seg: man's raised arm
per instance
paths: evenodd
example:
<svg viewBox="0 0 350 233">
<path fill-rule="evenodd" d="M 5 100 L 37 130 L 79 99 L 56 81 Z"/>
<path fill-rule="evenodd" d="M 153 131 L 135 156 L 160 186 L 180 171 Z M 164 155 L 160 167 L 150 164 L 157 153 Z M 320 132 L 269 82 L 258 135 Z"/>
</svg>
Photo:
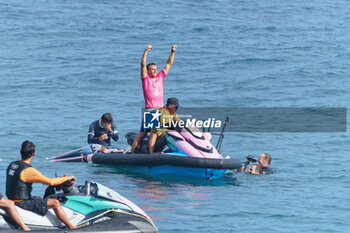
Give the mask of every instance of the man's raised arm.
<svg viewBox="0 0 350 233">
<path fill-rule="evenodd" d="M 164 68 L 165 72 L 166 72 L 167 75 L 174 61 L 174 57 L 175 51 L 177 47 L 176 45 L 172 45 L 171 53 Z"/>
<path fill-rule="evenodd" d="M 147 69 L 146 65 L 147 59 L 147 55 L 149 50 L 152 50 L 152 46 L 150 45 L 148 45 L 145 50 L 142 57 L 141 62 L 141 77 L 145 77 L 147 74 Z"/>
</svg>

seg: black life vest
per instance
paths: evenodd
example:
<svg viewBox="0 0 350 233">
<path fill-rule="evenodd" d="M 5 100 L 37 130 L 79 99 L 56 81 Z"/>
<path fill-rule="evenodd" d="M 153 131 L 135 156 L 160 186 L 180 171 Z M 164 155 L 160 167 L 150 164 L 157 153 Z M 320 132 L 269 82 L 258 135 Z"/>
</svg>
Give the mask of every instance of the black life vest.
<svg viewBox="0 0 350 233">
<path fill-rule="evenodd" d="M 9 199 L 14 200 L 23 200 L 28 199 L 31 197 L 32 187 L 32 183 L 27 183 L 20 180 L 20 175 L 23 170 L 29 167 L 33 167 L 29 164 L 25 163 L 21 161 L 13 161 L 8 167 L 6 173 L 6 194 Z"/>
</svg>

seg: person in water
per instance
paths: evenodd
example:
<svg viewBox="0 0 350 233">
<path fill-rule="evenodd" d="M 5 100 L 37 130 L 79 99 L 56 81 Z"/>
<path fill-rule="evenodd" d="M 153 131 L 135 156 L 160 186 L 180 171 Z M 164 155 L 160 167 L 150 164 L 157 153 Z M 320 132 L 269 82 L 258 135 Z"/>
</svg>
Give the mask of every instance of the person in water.
<svg viewBox="0 0 350 233">
<path fill-rule="evenodd" d="M 70 229 L 79 228 L 71 223 L 57 199 L 47 198 L 43 199 L 31 195 L 33 183 L 40 183 L 52 186 L 56 186 L 71 180 L 75 180 L 75 176 L 71 176 L 56 178 L 49 178 L 43 175 L 37 170 L 30 165 L 31 162 L 35 155 L 35 145 L 29 141 L 23 141 L 20 152 L 21 154 L 21 160 L 10 163 L 6 172 L 6 194 L 9 199 L 14 201 L 16 206 L 23 208 L 23 209 L 31 211 L 43 216 L 47 213 L 48 209 L 53 209 L 57 217 Z"/>
<path fill-rule="evenodd" d="M 257 164 L 254 164 L 250 166 L 248 172 L 248 173 L 256 175 L 262 174 L 262 168 L 261 166 Z"/>
<path fill-rule="evenodd" d="M 4 209 L 9 216 L 22 230 L 26 231 L 30 231 L 31 229 L 26 225 L 24 223 L 17 210 L 13 201 L 6 199 L 0 192 L 0 208 Z"/>
<path fill-rule="evenodd" d="M 104 147 L 110 147 L 111 143 L 111 138 L 115 141 L 117 142 L 119 137 L 117 129 L 112 116 L 110 113 L 104 113 L 100 119 L 95 121 L 90 125 L 88 135 L 88 143 L 91 144 L 99 144 L 103 146 Z"/>
<path fill-rule="evenodd" d="M 266 153 L 262 153 L 259 157 L 258 159 L 258 163 L 262 168 L 262 174 L 270 174 L 274 173 L 270 168 L 271 160 L 272 160 L 270 155 Z"/>
<path fill-rule="evenodd" d="M 177 98 L 168 98 L 167 101 L 166 107 L 158 109 L 157 112 L 159 111 L 160 115 L 160 119 L 161 127 L 160 129 L 152 129 L 150 130 L 151 134 L 149 140 L 149 152 L 152 154 L 154 151 L 155 144 L 158 136 L 159 136 L 164 132 L 168 130 L 168 126 L 173 122 L 179 121 L 180 119 L 176 112 L 179 106 L 179 102 Z"/>
<path fill-rule="evenodd" d="M 147 57 L 148 53 L 153 47 L 149 44 L 144 51 L 141 61 L 141 78 L 146 110 L 150 111 L 164 107 L 164 95 L 163 80 L 168 73 L 174 61 L 174 57 L 177 46 L 172 44 L 171 52 L 169 57 L 163 70 L 158 73 L 157 65 L 155 63 L 151 63 L 146 66 Z M 131 149 L 131 153 L 135 153 L 136 148 L 137 148 L 141 141 L 147 134 L 150 131 L 144 128 L 143 120 L 142 122 L 141 128 L 137 138 L 133 142 Z"/>
<path fill-rule="evenodd" d="M 266 153 L 262 153 L 259 157 L 257 161 L 257 159 L 255 159 L 249 155 L 246 157 L 247 161 L 246 160 L 243 164 L 242 162 L 242 167 L 238 170 L 241 172 L 251 173 L 250 170 L 252 166 L 257 165 L 261 168 L 261 174 L 271 174 L 275 173 L 274 171 L 269 168 L 269 166 L 271 162 L 271 157 L 270 155 Z M 255 163 L 258 162 L 258 164 L 249 165 L 251 164 L 249 163 Z M 236 171 L 238 171 L 237 169 Z"/>
</svg>

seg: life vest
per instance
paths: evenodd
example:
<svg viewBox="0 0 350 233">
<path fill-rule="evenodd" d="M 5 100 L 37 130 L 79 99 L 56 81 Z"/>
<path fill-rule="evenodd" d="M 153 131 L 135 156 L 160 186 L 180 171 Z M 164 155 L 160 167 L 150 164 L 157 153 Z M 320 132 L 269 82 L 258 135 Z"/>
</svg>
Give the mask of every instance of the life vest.
<svg viewBox="0 0 350 233">
<path fill-rule="evenodd" d="M 20 179 L 20 175 L 23 170 L 29 167 L 33 167 L 29 164 L 25 163 L 21 161 L 15 161 L 10 164 L 7 169 L 6 174 L 6 194 L 9 199 L 14 200 L 23 200 L 28 199 L 31 197 L 32 187 L 32 183 L 28 183 L 24 182 Z"/>
</svg>

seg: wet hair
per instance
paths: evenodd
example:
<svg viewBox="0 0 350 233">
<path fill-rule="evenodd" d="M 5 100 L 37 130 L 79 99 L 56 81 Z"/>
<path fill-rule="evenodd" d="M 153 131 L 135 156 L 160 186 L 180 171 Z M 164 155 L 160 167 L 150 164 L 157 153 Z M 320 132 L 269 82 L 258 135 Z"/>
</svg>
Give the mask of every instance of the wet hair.
<svg viewBox="0 0 350 233">
<path fill-rule="evenodd" d="M 253 164 L 251 167 L 251 168 L 255 167 L 255 171 L 259 174 L 262 174 L 262 167 L 261 166 L 257 164 Z"/>
<path fill-rule="evenodd" d="M 109 113 L 104 113 L 101 118 L 101 121 L 104 123 L 112 123 L 113 122 L 113 118 L 111 114 Z"/>
<path fill-rule="evenodd" d="M 269 166 L 271 162 L 271 156 L 270 155 L 266 153 L 262 153 L 263 157 L 263 159 L 267 160 L 268 164 Z"/>
<path fill-rule="evenodd" d="M 147 68 L 147 70 L 149 70 L 149 66 L 153 65 L 157 66 L 156 65 L 155 63 L 150 63 L 146 66 Z"/>
<path fill-rule="evenodd" d="M 33 143 L 29 141 L 24 141 L 22 144 L 21 149 L 20 151 L 22 160 L 23 160 L 27 159 L 31 157 L 35 151 L 35 147 L 34 143 Z"/>
</svg>

